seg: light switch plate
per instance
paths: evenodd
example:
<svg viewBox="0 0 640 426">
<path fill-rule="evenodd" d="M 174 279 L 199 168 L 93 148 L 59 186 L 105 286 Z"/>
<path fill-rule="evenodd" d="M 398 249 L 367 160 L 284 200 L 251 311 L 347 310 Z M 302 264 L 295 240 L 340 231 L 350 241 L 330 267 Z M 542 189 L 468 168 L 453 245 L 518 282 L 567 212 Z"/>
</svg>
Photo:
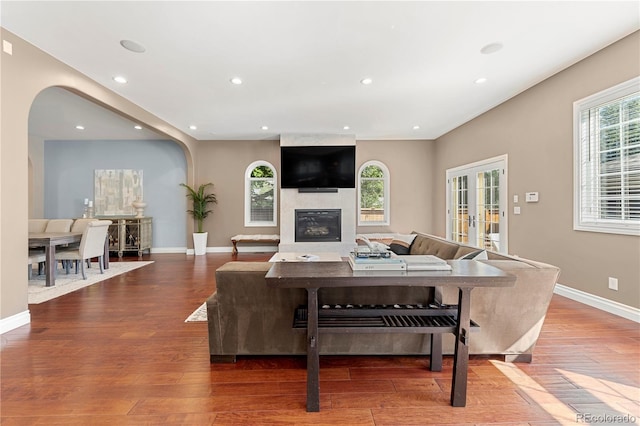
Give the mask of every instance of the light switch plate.
<svg viewBox="0 0 640 426">
<path fill-rule="evenodd" d="M 2 43 L 4 52 L 10 55 L 12 55 L 12 43 L 6 40 L 3 40 Z"/>
<path fill-rule="evenodd" d="M 519 206 L 515 206 L 514 209 L 514 215 L 520 215 L 521 213 L 521 208 Z"/>
</svg>

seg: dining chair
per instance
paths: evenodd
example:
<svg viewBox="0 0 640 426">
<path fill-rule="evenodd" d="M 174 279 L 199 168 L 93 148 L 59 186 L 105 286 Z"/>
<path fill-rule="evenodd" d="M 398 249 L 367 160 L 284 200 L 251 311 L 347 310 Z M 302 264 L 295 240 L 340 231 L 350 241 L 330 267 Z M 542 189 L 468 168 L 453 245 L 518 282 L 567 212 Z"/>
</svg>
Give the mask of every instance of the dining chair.
<svg viewBox="0 0 640 426">
<path fill-rule="evenodd" d="M 94 222 L 99 220 L 100 219 L 92 218 L 79 218 L 81 219 L 76 219 L 74 220 L 70 230 L 72 232 L 84 232 L 85 229 L 88 223 Z"/>
<path fill-rule="evenodd" d="M 70 265 L 71 261 L 75 261 L 76 275 L 78 272 L 78 265 L 79 263 L 83 279 L 86 279 L 84 267 L 85 260 L 89 265 L 92 258 L 98 258 L 101 273 L 104 273 L 103 264 L 103 259 L 106 239 L 109 226 L 112 222 L 109 220 L 97 220 L 87 224 L 83 232 L 80 245 L 77 249 L 71 248 L 63 249 L 55 252 L 56 261 L 60 260 L 64 261 L 66 273 L 69 274 Z"/>
<path fill-rule="evenodd" d="M 44 232 L 70 232 L 73 223 L 73 219 L 50 219 L 47 224 Z"/>
<path fill-rule="evenodd" d="M 40 266 L 45 264 L 44 263 L 46 259 L 44 252 L 38 252 L 40 251 L 35 252 L 30 250 L 27 263 L 28 263 L 28 279 L 31 281 L 33 273 L 33 265 L 34 263 L 38 264 L 38 273 L 40 276 L 43 272 L 43 267 Z"/>
<path fill-rule="evenodd" d="M 76 233 L 74 232 L 82 233 L 85 229 L 89 223 L 99 220 L 95 218 L 82 218 L 74 220 L 72 225 L 70 231 Z M 80 242 L 75 243 L 70 243 L 67 247 L 71 249 L 79 249 Z"/>
<path fill-rule="evenodd" d="M 46 227 L 49 221 L 49 219 L 29 219 L 28 225 L 28 229 L 29 233 L 38 233 L 45 232 Z"/>
<path fill-rule="evenodd" d="M 38 263 L 38 274 L 42 274 L 44 270 L 45 262 L 45 247 L 39 247 L 37 248 L 29 248 L 29 279 L 33 278 L 32 277 L 32 263 Z M 40 233 L 44 232 L 50 219 L 29 219 L 28 225 L 28 229 L 29 233 Z"/>
</svg>

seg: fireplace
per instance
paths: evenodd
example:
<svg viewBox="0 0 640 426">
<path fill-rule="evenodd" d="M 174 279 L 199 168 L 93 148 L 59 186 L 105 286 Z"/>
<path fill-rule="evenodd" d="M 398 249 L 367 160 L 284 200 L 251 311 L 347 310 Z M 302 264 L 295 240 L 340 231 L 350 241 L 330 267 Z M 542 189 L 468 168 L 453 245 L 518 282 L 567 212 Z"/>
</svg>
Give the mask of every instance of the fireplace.
<svg viewBox="0 0 640 426">
<path fill-rule="evenodd" d="M 341 209 L 307 210 L 295 209 L 295 242 L 341 242 Z"/>
</svg>

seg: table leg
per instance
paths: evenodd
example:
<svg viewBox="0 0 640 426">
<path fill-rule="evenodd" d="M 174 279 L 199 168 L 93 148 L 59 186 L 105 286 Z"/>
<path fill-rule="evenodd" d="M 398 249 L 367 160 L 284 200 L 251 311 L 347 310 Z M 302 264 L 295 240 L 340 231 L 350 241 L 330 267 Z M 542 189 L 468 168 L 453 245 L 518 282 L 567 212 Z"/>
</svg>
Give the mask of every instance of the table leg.
<svg viewBox="0 0 640 426">
<path fill-rule="evenodd" d="M 430 358 L 430 371 L 442 371 L 442 361 L 443 357 L 442 352 L 442 334 L 438 333 L 433 333 L 435 334 L 431 334 L 430 345 L 431 343 Z"/>
<path fill-rule="evenodd" d="M 462 407 L 466 406 L 467 377 L 468 371 L 469 352 L 470 320 L 470 295 L 472 288 L 465 287 L 459 289 L 457 328 L 455 345 L 451 399 L 451 405 L 457 407 Z"/>
<path fill-rule="evenodd" d="M 306 404 L 307 408 L 307 412 L 320 412 L 319 401 L 319 359 L 318 336 L 318 288 L 307 288 L 308 301 L 307 306 L 308 310 L 307 327 L 307 400 Z"/>
<path fill-rule="evenodd" d="M 103 269 L 109 269 L 109 242 L 108 235 L 106 239 L 105 237 L 105 242 L 103 255 L 102 259 L 103 265 Z"/>
<path fill-rule="evenodd" d="M 45 247 L 45 287 L 55 286 L 55 273 L 56 269 L 55 250 L 55 246 L 51 245 Z"/>
</svg>

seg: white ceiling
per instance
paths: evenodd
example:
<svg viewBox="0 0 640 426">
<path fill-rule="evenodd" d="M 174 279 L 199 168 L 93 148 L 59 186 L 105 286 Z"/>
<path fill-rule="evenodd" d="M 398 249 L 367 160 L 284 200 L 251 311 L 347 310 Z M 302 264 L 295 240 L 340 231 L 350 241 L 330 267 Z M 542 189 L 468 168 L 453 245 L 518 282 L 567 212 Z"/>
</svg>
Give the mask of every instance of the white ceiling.
<svg viewBox="0 0 640 426">
<path fill-rule="evenodd" d="M 202 140 L 243 139 L 275 139 L 282 133 L 353 133 L 357 139 L 434 139 L 541 81 L 640 28 L 640 2 L 636 1 L 468 1 L 373 1 L 299 1 L 226 1 L 85 1 L 2 1 L 0 10 L 2 26 L 197 139 Z M 82 120 L 82 107 L 66 114 L 71 97 L 59 90 L 49 95 L 60 97 L 54 121 L 44 106 L 34 105 L 34 111 L 44 111 L 31 120 L 30 128 L 54 139 Z M 119 45 L 124 38 L 144 45 L 145 53 L 132 53 Z M 497 42 L 504 47 L 494 54 L 482 54 L 482 47 Z M 129 83 L 119 84 L 111 79 L 116 75 L 124 75 Z M 130 132 L 131 123 L 122 119 L 112 127 L 122 125 Z M 231 85 L 230 79 L 242 77 L 243 85 Z M 359 83 L 365 76 L 374 79 L 370 86 Z M 480 76 L 488 80 L 483 84 L 474 83 Z M 36 130 L 46 120 L 48 128 Z M 99 139 L 111 139 L 107 133 Z"/>
</svg>

